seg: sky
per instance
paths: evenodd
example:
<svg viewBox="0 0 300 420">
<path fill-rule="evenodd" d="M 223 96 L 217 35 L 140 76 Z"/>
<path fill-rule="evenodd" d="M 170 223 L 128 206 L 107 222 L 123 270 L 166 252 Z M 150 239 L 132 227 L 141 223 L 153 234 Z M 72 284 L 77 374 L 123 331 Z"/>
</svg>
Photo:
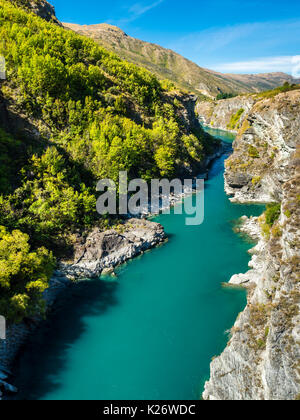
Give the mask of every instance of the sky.
<svg viewBox="0 0 300 420">
<path fill-rule="evenodd" d="M 112 0 L 108 1 L 96 0 L 48 0 L 55 6 L 57 17 L 64 22 L 83 24 L 107 23 L 118 26 L 131 36 L 169 48 L 177 52 L 201 66 L 222 72 L 231 73 L 258 73 L 274 71 L 283 71 L 300 78 L 300 0 L 294 0 L 135 0 Z"/>
</svg>

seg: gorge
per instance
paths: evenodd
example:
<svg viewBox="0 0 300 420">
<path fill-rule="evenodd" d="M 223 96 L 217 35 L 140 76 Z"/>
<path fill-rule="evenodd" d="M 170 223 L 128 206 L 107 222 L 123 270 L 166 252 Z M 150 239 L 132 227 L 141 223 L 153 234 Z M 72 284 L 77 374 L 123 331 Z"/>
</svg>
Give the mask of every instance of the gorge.
<svg viewBox="0 0 300 420">
<path fill-rule="evenodd" d="M 167 243 L 116 270 L 117 278 L 104 277 L 100 280 L 91 280 L 74 285 L 59 301 L 53 314 L 33 338 L 19 361 L 16 384 L 21 391 L 17 398 L 42 399 L 198 399 L 209 374 L 209 363 L 212 357 L 222 351 L 227 341 L 226 331 L 231 327 L 237 314 L 245 307 L 245 291 L 222 287 L 234 273 L 245 270 L 249 259 L 247 252 L 252 243 L 235 235 L 232 223 L 242 215 L 258 215 L 263 211 L 261 206 L 240 206 L 230 203 L 224 192 L 223 177 L 224 155 L 212 165 L 206 186 L 205 197 L 205 220 L 202 226 L 190 227 L 184 225 L 184 215 L 162 215 L 154 219 L 163 225 L 169 239 Z M 233 135 L 220 132 L 212 132 L 228 142 L 232 142 Z"/>
<path fill-rule="evenodd" d="M 11 383 L 19 389 L 14 399 L 109 399 L 197 400 L 201 397 L 206 400 L 296 400 L 300 398 L 299 234 L 300 162 L 300 87 L 289 75 L 225 76 L 199 67 L 170 51 L 129 37 L 119 29 L 108 26 L 84 27 L 60 24 L 53 7 L 43 0 L 0 0 L 0 52 L 5 57 L 7 79 L 0 81 L 0 310 L 8 319 L 7 340 L 0 341 L 0 392 L 15 391 Z M 184 224 L 185 215 L 160 215 L 150 220 L 126 219 L 96 215 L 96 182 L 105 176 L 117 181 L 119 171 L 127 169 L 130 179 L 139 177 L 149 181 L 154 178 L 191 177 L 208 172 L 205 191 L 205 217 L 203 225 L 190 227 Z M 195 82 L 189 77 L 176 84 L 182 67 L 191 69 Z M 166 71 L 160 63 L 171 62 L 170 80 L 161 80 Z M 111 47 L 116 36 L 123 52 Z M 158 60 L 152 70 L 153 50 Z M 276 89 L 263 92 L 262 85 Z M 140 67 L 141 60 L 150 71 Z"/>
</svg>

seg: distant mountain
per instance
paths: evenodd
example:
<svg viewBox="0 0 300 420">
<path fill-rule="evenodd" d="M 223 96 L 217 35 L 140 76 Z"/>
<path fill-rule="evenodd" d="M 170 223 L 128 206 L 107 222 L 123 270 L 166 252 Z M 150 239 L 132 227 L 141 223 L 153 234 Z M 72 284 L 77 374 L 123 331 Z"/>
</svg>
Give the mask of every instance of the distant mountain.
<svg viewBox="0 0 300 420">
<path fill-rule="evenodd" d="M 283 84 L 286 80 L 291 83 L 296 82 L 291 76 L 283 73 L 274 73 L 251 75 L 246 75 L 224 74 L 216 72 L 200 67 L 196 64 L 173 51 L 151 43 L 145 42 L 127 35 L 126 33 L 117 27 L 106 24 L 88 25 L 82 25 L 63 23 L 65 27 L 81 34 L 92 38 L 97 41 L 108 49 L 116 53 L 125 59 L 146 68 L 157 75 L 161 79 L 168 79 L 172 81 L 181 88 L 198 94 L 202 94 L 215 97 L 219 93 L 249 93 L 262 91 L 272 89 Z"/>
<path fill-rule="evenodd" d="M 256 92 L 261 91 L 271 90 L 279 86 L 281 86 L 286 82 L 298 84 L 300 83 L 300 79 L 294 79 L 292 76 L 282 72 L 274 72 L 272 73 L 250 74 L 227 74 L 225 75 L 237 81 L 245 84 L 252 90 Z"/>
</svg>

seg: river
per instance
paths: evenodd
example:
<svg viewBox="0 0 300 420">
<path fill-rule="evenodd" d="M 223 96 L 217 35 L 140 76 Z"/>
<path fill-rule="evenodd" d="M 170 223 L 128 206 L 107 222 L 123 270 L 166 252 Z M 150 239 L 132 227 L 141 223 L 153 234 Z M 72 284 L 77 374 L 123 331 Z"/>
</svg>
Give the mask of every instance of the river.
<svg viewBox="0 0 300 420">
<path fill-rule="evenodd" d="M 16 384 L 22 391 L 18 394 L 17 399 L 68 400 L 84 399 L 125 400 L 195 400 L 200 398 L 205 380 L 209 378 L 209 367 L 212 357 L 221 353 L 228 340 L 227 330 L 231 328 L 238 314 L 246 306 L 246 291 L 222 287 L 222 283 L 228 281 L 233 274 L 246 271 L 249 258 L 247 250 L 253 245 L 233 232 L 233 222 L 244 214 L 257 215 L 262 212 L 261 207 L 231 204 L 225 194 L 223 176 L 225 155 L 213 163 L 205 189 L 205 222 L 199 226 L 184 226 L 185 215 L 159 215 L 155 220 L 163 225 L 169 237 L 168 243 L 151 251 L 123 266 L 117 270 L 118 278 L 112 281 L 93 280 L 76 283 L 58 302 L 55 310 L 42 325 L 23 351 L 16 368 Z M 229 133 L 208 129 L 213 134 L 231 143 L 234 137 Z"/>
</svg>

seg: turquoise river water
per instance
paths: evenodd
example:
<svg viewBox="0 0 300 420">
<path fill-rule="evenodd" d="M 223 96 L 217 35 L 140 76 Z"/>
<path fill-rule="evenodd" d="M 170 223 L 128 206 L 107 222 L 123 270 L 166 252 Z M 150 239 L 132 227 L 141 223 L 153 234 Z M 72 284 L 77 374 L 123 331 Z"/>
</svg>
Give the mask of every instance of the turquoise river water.
<svg viewBox="0 0 300 420">
<path fill-rule="evenodd" d="M 212 357 L 221 353 L 228 339 L 227 330 L 231 328 L 238 314 L 246 305 L 246 295 L 244 291 L 222 287 L 222 283 L 228 281 L 233 274 L 246 271 L 249 258 L 247 251 L 252 245 L 233 232 L 233 222 L 244 214 L 257 215 L 262 212 L 261 206 L 233 205 L 224 194 L 224 156 L 213 163 L 205 190 L 205 222 L 199 226 L 185 226 L 184 215 L 161 215 L 154 219 L 161 223 L 169 236 L 169 242 L 160 247 L 150 251 L 118 269 L 118 278 L 114 281 L 95 280 L 82 282 L 71 287 L 67 294 L 60 298 L 55 311 L 42 325 L 26 347 L 16 367 L 16 385 L 22 390 L 17 397 L 24 399 L 60 400 L 65 399 L 134 400 L 195 400 L 200 398 L 205 381 L 209 376 L 209 367 Z M 211 133 L 230 143 L 233 139 L 233 135 L 210 129 Z"/>
</svg>

